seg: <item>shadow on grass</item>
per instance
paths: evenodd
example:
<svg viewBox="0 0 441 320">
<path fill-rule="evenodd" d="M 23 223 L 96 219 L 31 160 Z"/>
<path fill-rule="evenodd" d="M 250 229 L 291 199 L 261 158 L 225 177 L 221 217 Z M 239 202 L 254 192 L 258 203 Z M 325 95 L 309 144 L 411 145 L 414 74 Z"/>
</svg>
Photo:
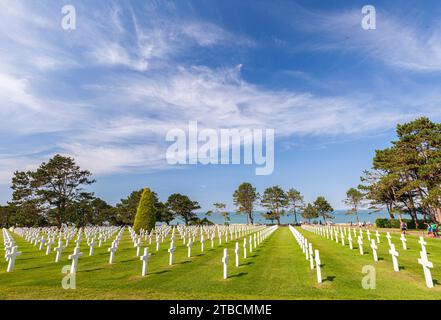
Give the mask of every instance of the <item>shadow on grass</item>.
<svg viewBox="0 0 441 320">
<path fill-rule="evenodd" d="M 152 275 L 155 274 L 161 274 L 166 273 L 171 271 L 169 270 L 163 270 L 155 272 L 148 273 Z"/>
<path fill-rule="evenodd" d="M 324 280 L 323 278 L 323 282 L 330 281 L 328 282 L 333 282 L 336 277 L 334 276 L 327 276 Z"/>
<path fill-rule="evenodd" d="M 249 273 L 242 272 L 241 273 L 234 275 L 230 276 L 229 278 L 241 277 L 248 274 Z"/>
<path fill-rule="evenodd" d="M 399 266 L 399 270 L 405 270 L 405 267 L 403 266 Z"/>
<path fill-rule="evenodd" d="M 248 261 L 250 262 L 242 263 L 241 266 L 245 266 L 254 264 L 254 262 L 252 261 Z"/>
</svg>

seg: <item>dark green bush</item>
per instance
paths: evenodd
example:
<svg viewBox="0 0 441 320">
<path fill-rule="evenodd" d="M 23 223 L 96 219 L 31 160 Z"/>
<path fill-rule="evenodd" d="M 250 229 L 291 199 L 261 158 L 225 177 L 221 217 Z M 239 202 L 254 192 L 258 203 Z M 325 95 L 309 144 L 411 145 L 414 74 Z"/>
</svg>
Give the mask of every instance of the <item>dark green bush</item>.
<svg viewBox="0 0 441 320">
<path fill-rule="evenodd" d="M 397 219 L 378 218 L 375 220 L 375 224 L 377 228 L 400 228 L 400 221 Z M 411 219 L 403 219 L 403 221 L 407 223 L 407 228 L 410 229 L 416 229 L 415 222 Z M 418 220 L 419 226 L 418 230 L 419 229 L 425 229 L 424 220 Z"/>
</svg>

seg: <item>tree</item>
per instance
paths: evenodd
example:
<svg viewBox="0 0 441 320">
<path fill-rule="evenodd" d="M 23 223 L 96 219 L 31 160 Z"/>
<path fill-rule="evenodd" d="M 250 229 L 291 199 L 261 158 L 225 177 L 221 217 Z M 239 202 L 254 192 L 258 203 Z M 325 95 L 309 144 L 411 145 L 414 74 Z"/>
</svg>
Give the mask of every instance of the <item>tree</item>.
<svg viewBox="0 0 441 320">
<path fill-rule="evenodd" d="M 48 212 L 54 212 L 56 223 L 60 228 L 64 220 L 68 204 L 72 201 L 78 201 L 85 197 L 91 196 L 90 193 L 84 192 L 82 187 L 91 184 L 96 181 L 90 179 L 91 173 L 86 170 L 82 170 L 76 164 L 74 158 L 66 157 L 57 154 L 46 163 L 42 163 L 36 171 L 20 172 L 15 172 L 12 182 L 13 196 L 13 202 L 18 205 L 30 202 L 34 202 L 35 206 L 43 207 Z"/>
<path fill-rule="evenodd" d="M 335 218 L 330 214 L 335 210 L 332 207 L 323 196 L 319 196 L 313 203 L 316 210 L 317 210 L 318 216 L 323 218 L 325 223 L 326 223 L 327 219 L 331 219 Z"/>
<path fill-rule="evenodd" d="M 228 224 L 229 220 L 230 222 L 229 212 L 228 212 L 224 209 L 226 208 L 226 204 L 222 203 L 215 203 L 213 204 L 214 208 L 213 212 L 220 214 L 223 218 L 224 220 L 224 224 Z"/>
<path fill-rule="evenodd" d="M 249 183 L 245 182 L 240 185 L 235 191 L 233 195 L 233 201 L 236 208 L 238 214 L 247 214 L 247 223 L 254 224 L 254 218 L 253 214 L 254 206 L 259 197 L 259 195 L 254 187 Z"/>
<path fill-rule="evenodd" d="M 376 150 L 375 156 L 373 160 L 373 170 L 381 177 L 373 181 L 362 181 L 369 183 L 363 187 L 368 191 L 367 196 L 370 200 L 383 205 L 391 209 L 409 214 L 418 227 L 418 213 L 435 222 L 441 223 L 441 199 L 439 190 L 441 185 L 441 124 L 432 123 L 427 117 L 422 117 L 411 122 L 397 125 L 397 134 L 398 140 L 392 142 L 392 146 L 382 150 Z"/>
<path fill-rule="evenodd" d="M 197 215 L 193 211 L 201 208 L 200 207 L 197 201 L 190 200 L 188 196 L 175 193 L 170 195 L 166 203 L 167 208 L 176 216 L 184 220 L 185 224 L 188 225 L 190 221 L 197 219 Z"/>
<path fill-rule="evenodd" d="M 347 214 L 356 214 L 357 224 L 359 223 L 358 210 L 361 205 L 362 207 L 362 202 L 364 198 L 364 197 L 363 193 L 358 190 L 354 188 L 350 188 L 346 193 L 346 198 L 343 202 L 351 207 Z"/>
<path fill-rule="evenodd" d="M 295 222 L 296 225 L 298 223 L 297 218 L 297 213 L 303 209 L 304 207 L 304 198 L 299 191 L 293 188 L 291 188 L 286 192 L 287 197 L 289 210 L 294 214 Z"/>
<path fill-rule="evenodd" d="M 155 205 L 157 209 L 157 221 L 164 222 L 168 225 L 175 219 L 175 214 L 171 211 L 167 207 L 164 203 L 156 199 L 156 203 Z"/>
<path fill-rule="evenodd" d="M 288 204 L 288 199 L 286 194 L 281 187 L 277 186 L 266 188 L 262 196 L 261 203 L 262 206 L 270 211 L 275 220 L 276 220 L 279 225 L 281 216 L 285 214 L 285 209 Z"/>
<path fill-rule="evenodd" d="M 150 231 L 155 228 L 156 220 L 157 209 L 155 205 L 155 196 L 153 192 L 149 188 L 145 188 L 142 193 L 140 201 L 138 206 L 136 215 L 134 221 L 133 228 L 138 234 L 141 229 Z"/>
<path fill-rule="evenodd" d="M 121 199 L 119 203 L 116 204 L 116 219 L 118 224 L 123 225 L 133 225 L 134 221 L 137 210 L 143 191 L 142 189 L 135 191 L 131 192 L 129 196 L 125 199 Z"/>
<path fill-rule="evenodd" d="M 319 217 L 319 215 L 316 207 L 310 203 L 308 203 L 305 207 L 302 212 L 302 216 L 303 218 L 308 220 L 309 223 L 311 219 L 315 219 Z"/>
</svg>

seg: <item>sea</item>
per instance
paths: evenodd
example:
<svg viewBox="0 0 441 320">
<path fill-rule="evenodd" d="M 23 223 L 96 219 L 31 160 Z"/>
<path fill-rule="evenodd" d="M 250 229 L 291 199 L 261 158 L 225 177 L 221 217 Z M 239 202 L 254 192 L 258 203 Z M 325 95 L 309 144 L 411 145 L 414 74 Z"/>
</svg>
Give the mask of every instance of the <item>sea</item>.
<svg viewBox="0 0 441 320">
<path fill-rule="evenodd" d="M 359 210 L 358 214 L 360 222 L 374 223 L 377 218 L 389 218 L 387 211 L 372 212 L 368 210 Z M 335 223 L 356 223 L 356 218 L 355 214 L 351 215 L 346 214 L 348 210 L 337 210 L 332 213 L 335 219 L 328 219 Z M 239 215 L 234 212 L 230 212 L 230 224 L 243 224 L 247 223 L 247 215 Z M 201 219 L 206 218 L 212 222 L 216 224 L 223 224 L 224 220 L 222 216 L 218 214 L 213 214 L 210 216 L 206 217 L 204 213 L 197 213 L 197 216 Z M 254 214 L 254 223 L 263 224 L 267 224 L 272 221 L 266 219 L 261 215 L 265 212 L 256 211 Z M 282 216 L 280 220 L 281 224 L 290 224 L 294 223 L 294 215 L 288 215 Z M 171 224 L 182 224 L 183 222 L 176 218 Z M 304 220 L 301 216 L 297 215 L 297 221 L 299 222 Z M 321 220 L 323 223 L 323 219 L 311 219 L 311 222 L 317 221 L 317 222 Z"/>
</svg>

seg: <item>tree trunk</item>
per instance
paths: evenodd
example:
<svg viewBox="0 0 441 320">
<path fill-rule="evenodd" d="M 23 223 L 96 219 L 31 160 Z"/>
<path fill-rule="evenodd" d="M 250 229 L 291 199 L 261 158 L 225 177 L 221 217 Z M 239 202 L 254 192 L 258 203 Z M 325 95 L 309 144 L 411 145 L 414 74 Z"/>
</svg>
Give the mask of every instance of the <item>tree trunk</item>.
<svg viewBox="0 0 441 320">
<path fill-rule="evenodd" d="M 248 215 L 249 219 L 251 224 L 254 224 L 254 222 L 253 219 L 254 221 L 252 214 L 252 212 L 249 212 Z"/>
<path fill-rule="evenodd" d="M 295 222 L 296 226 L 298 224 L 297 220 L 297 216 L 295 211 L 294 214 Z"/>
<path fill-rule="evenodd" d="M 57 224 L 58 228 L 61 228 L 61 215 L 62 213 L 61 204 L 59 205 L 57 205 L 57 211 L 56 216 Z"/>
<path fill-rule="evenodd" d="M 441 208 L 435 208 L 435 219 L 437 223 L 441 224 Z"/>
</svg>

